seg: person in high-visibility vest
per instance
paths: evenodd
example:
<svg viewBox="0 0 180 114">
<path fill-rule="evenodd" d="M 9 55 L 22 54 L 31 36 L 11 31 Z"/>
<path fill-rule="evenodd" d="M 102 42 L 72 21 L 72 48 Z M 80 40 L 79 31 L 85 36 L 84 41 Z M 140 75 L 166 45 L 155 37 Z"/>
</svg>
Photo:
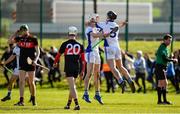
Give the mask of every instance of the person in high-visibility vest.
<svg viewBox="0 0 180 114">
<path fill-rule="evenodd" d="M 115 87 L 114 78 L 112 73 L 108 65 L 109 64 L 104 63 L 106 64 L 103 64 L 103 70 L 106 81 L 106 84 L 107 90 L 105 91 L 109 93 L 111 88 L 113 93 L 115 92 Z"/>
</svg>

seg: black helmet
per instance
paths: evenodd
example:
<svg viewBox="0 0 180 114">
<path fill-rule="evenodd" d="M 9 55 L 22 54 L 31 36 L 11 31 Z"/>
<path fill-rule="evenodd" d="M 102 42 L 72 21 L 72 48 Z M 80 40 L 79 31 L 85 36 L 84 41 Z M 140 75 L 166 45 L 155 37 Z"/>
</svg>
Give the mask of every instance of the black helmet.
<svg viewBox="0 0 180 114">
<path fill-rule="evenodd" d="M 29 28 L 26 24 L 22 24 L 24 25 L 21 25 L 19 30 L 22 31 L 23 30 L 28 31 L 29 29 Z"/>
<path fill-rule="evenodd" d="M 117 18 L 117 14 L 113 11 L 109 11 L 107 12 L 107 16 L 108 16 L 110 20 L 115 20 Z"/>
</svg>

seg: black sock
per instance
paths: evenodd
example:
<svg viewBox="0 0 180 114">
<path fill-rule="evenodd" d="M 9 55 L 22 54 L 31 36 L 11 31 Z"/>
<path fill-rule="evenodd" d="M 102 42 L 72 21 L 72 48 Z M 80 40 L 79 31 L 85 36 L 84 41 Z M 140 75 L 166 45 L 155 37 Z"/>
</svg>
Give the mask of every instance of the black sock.
<svg viewBox="0 0 180 114">
<path fill-rule="evenodd" d="M 68 100 L 67 106 L 70 106 L 72 101 L 73 100 Z"/>
<path fill-rule="evenodd" d="M 31 94 L 30 98 L 32 101 L 32 97 L 33 97 Z"/>
<path fill-rule="evenodd" d="M 167 101 L 166 96 L 166 88 L 162 88 L 163 99 L 165 103 Z"/>
<path fill-rule="evenodd" d="M 20 102 L 24 102 L 24 98 L 22 97 L 20 97 Z"/>
<path fill-rule="evenodd" d="M 11 97 L 11 91 L 8 91 L 8 92 L 7 96 L 10 97 Z"/>
<path fill-rule="evenodd" d="M 162 102 L 161 99 L 161 92 L 162 94 L 161 89 L 160 87 L 157 87 L 157 92 L 158 98 L 158 102 Z"/>
<path fill-rule="evenodd" d="M 31 96 L 31 99 L 32 101 L 35 100 L 35 96 Z"/>
<path fill-rule="evenodd" d="M 78 99 L 74 99 L 75 105 L 80 105 L 78 103 Z"/>
</svg>

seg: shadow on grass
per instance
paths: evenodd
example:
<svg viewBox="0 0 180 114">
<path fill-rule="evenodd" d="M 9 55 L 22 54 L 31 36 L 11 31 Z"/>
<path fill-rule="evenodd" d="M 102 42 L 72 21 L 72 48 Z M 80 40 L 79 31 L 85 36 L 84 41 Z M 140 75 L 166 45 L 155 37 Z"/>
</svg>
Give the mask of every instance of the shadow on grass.
<svg viewBox="0 0 180 114">
<path fill-rule="evenodd" d="M 64 110 L 64 108 L 60 107 L 45 107 L 43 108 L 39 107 L 25 106 L 10 106 L 12 107 L 5 106 L 1 106 L 0 109 L 2 111 L 6 111 L 10 110 L 13 111 L 11 110 L 17 111 L 22 110 L 35 111 L 39 111 L 40 110 L 45 111 L 48 110 L 46 111 L 51 110 Z"/>
<path fill-rule="evenodd" d="M 124 103 L 105 103 L 105 105 L 107 105 L 114 106 L 112 105 L 117 106 L 115 105 L 120 106 L 124 106 L 122 105 L 127 106 L 141 106 L 146 104 L 138 103 L 126 103 L 122 102 Z M 153 107 L 157 107 L 155 108 L 160 107 L 160 108 L 163 107 L 167 107 L 165 108 L 169 107 L 180 108 L 180 106 L 175 104 L 169 105 L 163 105 L 153 104 L 153 106 Z M 148 105 L 152 105 L 152 104 L 150 104 Z"/>
<path fill-rule="evenodd" d="M 134 105 L 138 106 L 136 105 L 141 105 L 143 104 L 135 103 L 105 103 L 105 105 L 111 105 L 109 106 L 115 105 L 113 106 L 117 105 L 120 106 L 124 105 L 127 106 L 125 105 L 131 106 L 129 105 L 136 106 Z"/>
</svg>

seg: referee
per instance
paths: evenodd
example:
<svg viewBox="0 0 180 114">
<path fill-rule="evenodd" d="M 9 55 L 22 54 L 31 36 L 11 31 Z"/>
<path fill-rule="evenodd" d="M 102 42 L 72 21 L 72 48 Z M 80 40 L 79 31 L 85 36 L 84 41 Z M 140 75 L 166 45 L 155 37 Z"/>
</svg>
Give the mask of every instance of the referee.
<svg viewBox="0 0 180 114">
<path fill-rule="evenodd" d="M 167 101 L 166 96 L 166 92 L 167 94 L 166 89 L 168 84 L 166 75 L 166 71 L 167 63 L 171 61 L 176 62 L 177 62 L 177 59 L 171 59 L 170 60 L 168 51 L 167 46 L 171 45 L 170 44 L 172 39 L 172 36 L 168 34 L 166 34 L 163 38 L 163 40 L 156 53 L 156 58 L 155 73 L 157 81 L 157 90 L 158 100 L 157 104 L 168 104 L 168 105 L 172 104 L 171 102 Z M 162 94 L 163 96 L 163 101 L 162 103 L 161 96 Z"/>
</svg>

